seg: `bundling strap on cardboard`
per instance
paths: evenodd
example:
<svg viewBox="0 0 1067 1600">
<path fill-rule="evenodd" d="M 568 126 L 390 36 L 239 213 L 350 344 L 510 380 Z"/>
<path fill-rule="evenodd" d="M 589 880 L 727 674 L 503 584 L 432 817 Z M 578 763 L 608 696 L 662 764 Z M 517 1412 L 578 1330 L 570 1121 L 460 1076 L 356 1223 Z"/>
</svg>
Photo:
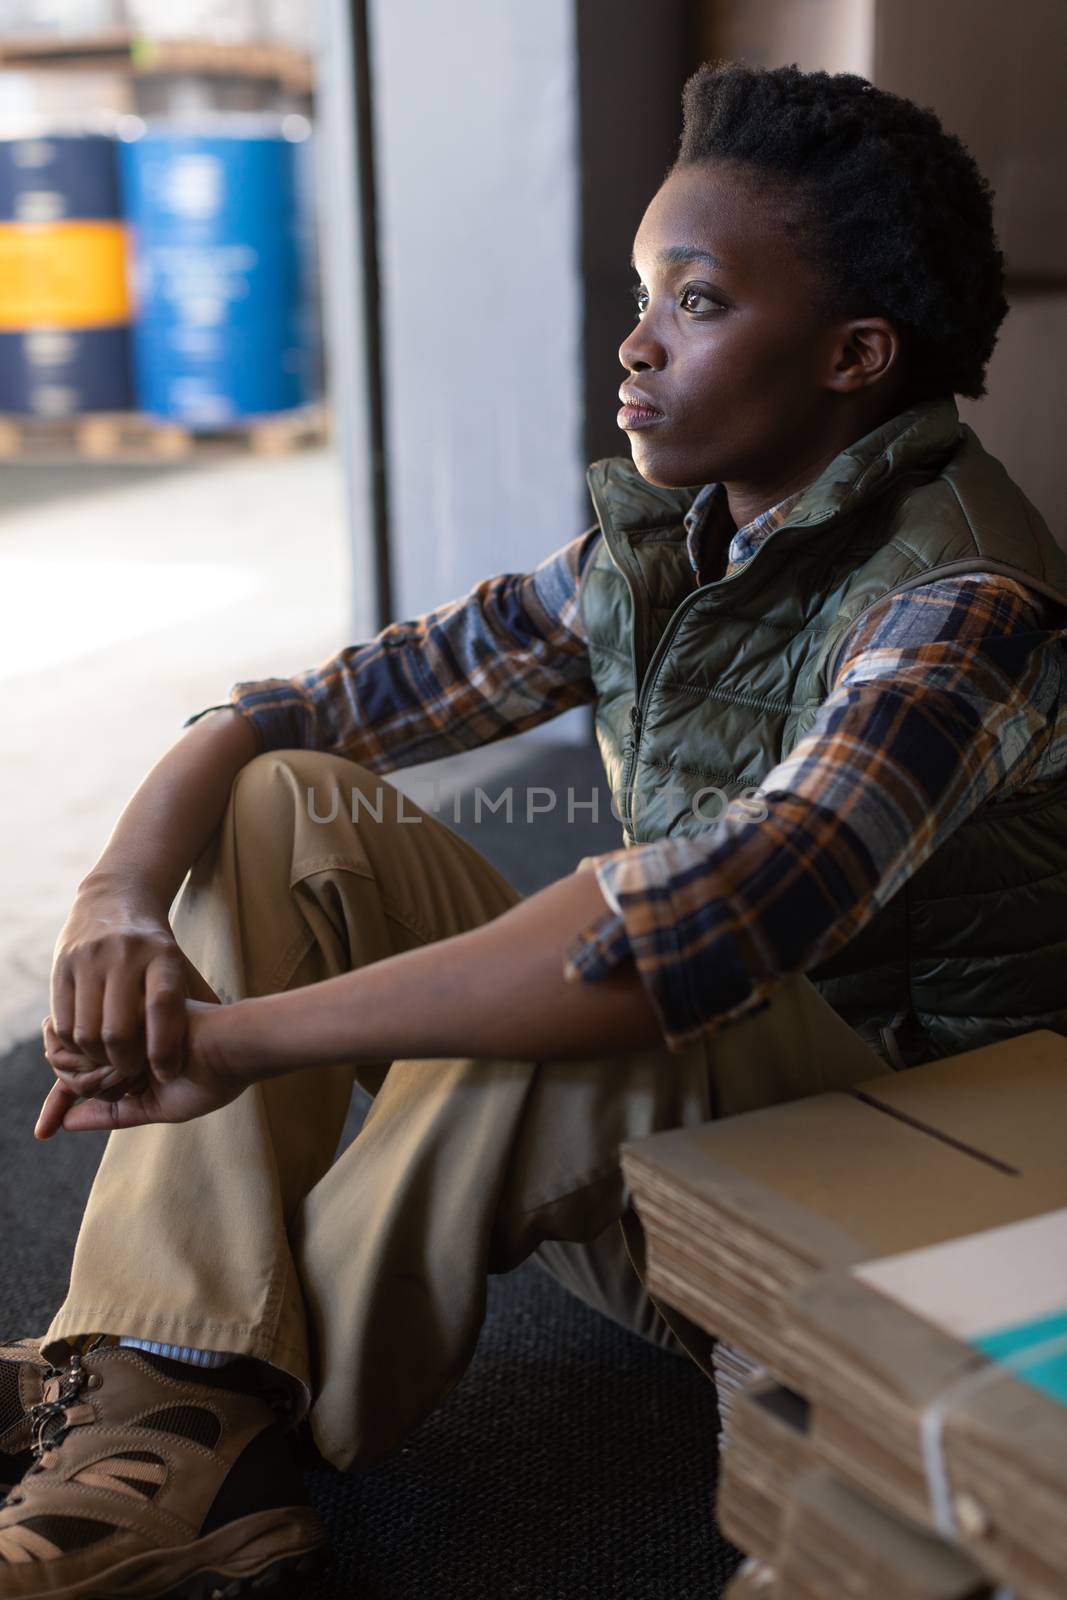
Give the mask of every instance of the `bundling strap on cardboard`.
<svg viewBox="0 0 1067 1600">
<path fill-rule="evenodd" d="M 961 1531 L 946 1458 L 944 1437 L 946 1420 L 961 1401 L 1005 1374 L 1018 1375 L 1044 1362 L 1067 1355 L 1067 1335 L 1059 1335 L 1002 1358 L 992 1360 L 953 1384 L 925 1408 L 919 1418 L 921 1454 L 930 1507 L 937 1530 L 944 1538 L 956 1539 Z M 1016 1600 L 1011 1590 L 1002 1589 L 995 1592 L 994 1600 Z"/>
</svg>

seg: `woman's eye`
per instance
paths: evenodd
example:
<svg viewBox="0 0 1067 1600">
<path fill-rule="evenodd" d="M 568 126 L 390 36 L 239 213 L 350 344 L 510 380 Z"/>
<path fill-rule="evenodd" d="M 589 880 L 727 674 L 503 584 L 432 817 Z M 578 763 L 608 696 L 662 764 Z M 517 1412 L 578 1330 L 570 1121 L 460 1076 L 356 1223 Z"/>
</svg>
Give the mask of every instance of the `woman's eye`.
<svg viewBox="0 0 1067 1600">
<path fill-rule="evenodd" d="M 683 290 L 680 299 L 680 303 L 685 310 L 696 312 L 711 310 L 721 310 L 722 306 L 707 293 L 697 287 L 689 286 Z"/>
<path fill-rule="evenodd" d="M 686 311 L 699 314 L 705 314 L 710 311 L 720 311 L 724 309 L 722 303 L 715 299 L 707 292 L 695 286 L 687 286 L 679 294 L 678 304 Z M 631 293 L 633 297 L 638 318 L 648 309 L 649 295 L 646 287 L 640 284 L 631 287 Z"/>
</svg>

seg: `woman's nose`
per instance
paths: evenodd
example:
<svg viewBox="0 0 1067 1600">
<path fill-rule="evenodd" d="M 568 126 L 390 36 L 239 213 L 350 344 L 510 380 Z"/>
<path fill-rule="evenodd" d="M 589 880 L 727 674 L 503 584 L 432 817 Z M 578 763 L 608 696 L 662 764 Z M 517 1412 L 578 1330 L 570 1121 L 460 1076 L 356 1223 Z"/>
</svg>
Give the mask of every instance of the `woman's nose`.
<svg viewBox="0 0 1067 1600">
<path fill-rule="evenodd" d="M 661 342 L 654 337 L 651 321 L 646 313 L 645 317 L 635 324 L 619 347 L 619 359 L 624 368 L 633 373 L 653 369 L 658 370 L 665 365 L 666 355 Z"/>
</svg>

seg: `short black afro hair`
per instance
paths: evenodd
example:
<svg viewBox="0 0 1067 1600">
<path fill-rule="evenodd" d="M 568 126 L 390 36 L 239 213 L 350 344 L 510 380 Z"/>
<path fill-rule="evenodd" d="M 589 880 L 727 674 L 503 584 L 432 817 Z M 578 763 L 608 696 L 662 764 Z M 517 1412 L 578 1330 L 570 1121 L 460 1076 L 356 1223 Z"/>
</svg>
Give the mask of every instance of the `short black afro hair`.
<svg viewBox="0 0 1067 1600">
<path fill-rule="evenodd" d="M 932 113 L 853 74 L 805 73 L 794 65 L 767 70 L 734 63 L 704 65 L 688 80 L 683 93 L 683 129 L 676 167 L 723 160 L 749 164 L 797 191 L 801 246 L 825 274 L 830 312 L 850 316 L 882 314 L 897 328 L 911 361 L 917 400 L 954 393 L 977 398 L 985 392 L 985 369 L 1007 308 L 1003 290 L 1003 260 L 994 233 L 991 190 L 966 147 Z"/>
</svg>

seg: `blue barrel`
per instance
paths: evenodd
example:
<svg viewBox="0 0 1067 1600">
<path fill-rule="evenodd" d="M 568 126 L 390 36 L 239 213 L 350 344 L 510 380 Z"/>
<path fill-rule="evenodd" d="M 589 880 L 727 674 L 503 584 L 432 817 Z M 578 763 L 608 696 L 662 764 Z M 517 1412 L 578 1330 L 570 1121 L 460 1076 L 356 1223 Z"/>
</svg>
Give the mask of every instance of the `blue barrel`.
<svg viewBox="0 0 1067 1600">
<path fill-rule="evenodd" d="M 25 223 L 80 219 L 117 219 L 121 213 L 118 168 L 115 141 L 101 134 L 43 133 L 33 136 L 0 139 L 0 219 Z"/>
<path fill-rule="evenodd" d="M 120 213 L 116 142 L 100 134 L 42 133 L 0 139 L 0 410 L 57 416 L 83 411 L 128 409 L 132 402 L 125 228 Z"/>
<path fill-rule="evenodd" d="M 200 132 L 173 125 L 153 125 L 122 147 L 122 172 L 127 216 L 132 227 L 136 308 L 134 356 L 138 403 L 143 410 L 204 430 L 223 428 L 239 419 L 289 409 L 309 400 L 311 362 L 297 196 L 297 145 L 282 136 L 279 126 L 236 115 Z"/>
</svg>

